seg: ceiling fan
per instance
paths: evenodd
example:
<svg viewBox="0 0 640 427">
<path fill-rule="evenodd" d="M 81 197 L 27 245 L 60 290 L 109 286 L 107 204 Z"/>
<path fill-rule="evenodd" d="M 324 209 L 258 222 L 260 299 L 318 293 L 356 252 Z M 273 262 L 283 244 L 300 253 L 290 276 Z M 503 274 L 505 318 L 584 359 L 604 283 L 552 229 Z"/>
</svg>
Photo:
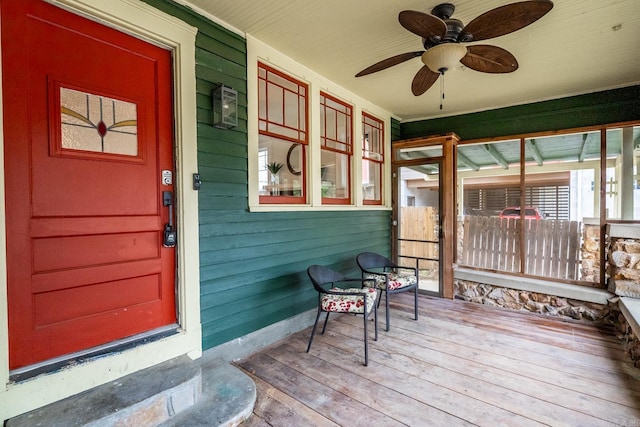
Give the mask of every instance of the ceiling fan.
<svg viewBox="0 0 640 427">
<path fill-rule="evenodd" d="M 410 10 L 401 11 L 398 17 L 400 24 L 406 29 L 423 38 L 424 50 L 399 54 L 376 63 L 357 73 L 355 77 L 360 77 L 383 70 L 420 56 L 424 65 L 416 74 L 411 85 L 412 93 L 416 96 L 422 95 L 431 87 L 440 76 L 460 62 L 465 66 L 474 70 L 487 73 L 507 73 L 515 71 L 518 67 L 517 59 L 505 49 L 495 46 L 483 44 L 464 46 L 463 43 L 485 40 L 514 32 L 538 20 L 553 8 L 553 2 L 549 0 L 528 0 L 509 4 L 490 10 L 475 18 L 465 26 L 460 20 L 451 18 L 456 7 L 450 3 L 443 3 L 433 8 L 431 14 Z"/>
</svg>

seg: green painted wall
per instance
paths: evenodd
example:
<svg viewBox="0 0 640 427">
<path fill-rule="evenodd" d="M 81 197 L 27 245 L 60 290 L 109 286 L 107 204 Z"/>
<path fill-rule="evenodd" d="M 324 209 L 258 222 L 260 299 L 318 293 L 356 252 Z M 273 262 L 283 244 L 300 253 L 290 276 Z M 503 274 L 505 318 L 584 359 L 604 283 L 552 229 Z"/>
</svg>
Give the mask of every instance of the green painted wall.
<svg viewBox="0 0 640 427">
<path fill-rule="evenodd" d="M 548 101 L 456 116 L 402 123 L 401 128 L 401 139 L 407 139 L 454 132 L 463 140 L 503 136 L 582 127 L 586 126 L 640 120 L 640 85 L 623 88 Z"/>
<path fill-rule="evenodd" d="M 145 2 L 198 28 L 196 47 L 198 165 L 203 183 L 199 195 L 200 240 L 201 302 L 204 349 L 210 348 L 315 307 L 318 300 L 306 275 L 306 268 L 314 263 L 332 266 L 348 274 L 359 274 L 354 256 L 365 249 L 389 254 L 390 246 L 390 211 L 248 213 L 246 73 L 246 44 L 243 38 L 201 17 L 188 9 L 169 0 L 144 0 Z M 222 130 L 212 127 L 211 91 L 220 82 L 239 91 L 240 126 L 232 130 Z M 399 126 L 396 122 L 396 132 L 399 136 Z"/>
<path fill-rule="evenodd" d="M 400 121 L 397 120 L 392 118 L 391 121 L 391 141 L 395 141 L 401 139 L 401 126 Z"/>
</svg>

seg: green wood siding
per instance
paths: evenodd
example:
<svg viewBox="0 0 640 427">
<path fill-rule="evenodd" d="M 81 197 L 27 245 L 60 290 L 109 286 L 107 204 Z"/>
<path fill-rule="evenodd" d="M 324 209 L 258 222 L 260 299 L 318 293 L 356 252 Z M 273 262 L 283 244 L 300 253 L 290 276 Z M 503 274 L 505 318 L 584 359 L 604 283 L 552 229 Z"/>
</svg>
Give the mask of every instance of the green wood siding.
<svg viewBox="0 0 640 427">
<path fill-rule="evenodd" d="M 453 131 L 463 140 L 503 136 L 582 127 L 586 126 L 640 120 L 640 85 L 624 88 L 505 108 L 475 113 L 405 123 L 401 123 L 401 139 L 407 139 L 440 134 Z"/>
<path fill-rule="evenodd" d="M 401 125 L 399 121 L 395 119 L 391 118 L 391 141 L 395 141 L 401 139 Z"/>
<path fill-rule="evenodd" d="M 317 297 L 306 275 L 306 267 L 315 263 L 331 266 L 348 274 L 359 274 L 355 261 L 355 254 L 367 250 L 378 251 L 388 255 L 390 248 L 390 211 L 361 211 L 254 213 L 248 212 L 247 144 L 246 43 L 243 38 L 203 18 L 187 8 L 167 0 L 143 0 L 155 7 L 198 28 L 196 40 L 196 65 L 198 164 L 202 185 L 199 196 L 201 296 L 201 307 L 204 350 L 316 307 Z M 211 92 L 221 82 L 239 92 L 239 126 L 231 131 L 212 127 Z"/>
</svg>

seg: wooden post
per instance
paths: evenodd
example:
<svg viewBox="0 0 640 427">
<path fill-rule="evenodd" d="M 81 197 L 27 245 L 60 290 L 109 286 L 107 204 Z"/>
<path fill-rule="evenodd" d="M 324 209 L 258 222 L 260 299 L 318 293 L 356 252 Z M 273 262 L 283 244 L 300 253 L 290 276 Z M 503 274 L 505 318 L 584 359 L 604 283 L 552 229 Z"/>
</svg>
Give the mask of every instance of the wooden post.
<svg viewBox="0 0 640 427">
<path fill-rule="evenodd" d="M 440 254 L 443 271 L 442 274 L 443 298 L 453 299 L 454 278 L 453 267 L 456 258 L 455 257 L 457 242 L 457 230 L 456 223 L 457 219 L 456 202 L 456 192 L 457 174 L 456 147 L 459 140 L 458 136 L 452 133 L 447 135 L 447 137 L 443 143 L 443 158 L 441 175 L 442 179 L 442 185 L 440 189 L 441 201 L 442 228 L 443 232 L 442 245 Z"/>
</svg>

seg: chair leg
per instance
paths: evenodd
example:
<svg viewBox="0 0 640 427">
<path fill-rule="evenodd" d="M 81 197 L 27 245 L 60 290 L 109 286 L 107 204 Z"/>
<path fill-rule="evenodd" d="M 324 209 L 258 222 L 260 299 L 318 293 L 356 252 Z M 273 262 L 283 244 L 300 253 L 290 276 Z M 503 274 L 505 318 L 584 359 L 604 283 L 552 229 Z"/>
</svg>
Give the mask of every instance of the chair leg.
<svg viewBox="0 0 640 427">
<path fill-rule="evenodd" d="M 385 297 L 386 311 L 385 316 L 386 314 L 386 331 L 388 332 L 390 329 L 390 322 L 389 303 L 389 293 L 387 292 L 385 292 Z"/>
<path fill-rule="evenodd" d="M 368 366 L 368 347 L 367 318 L 368 318 L 366 308 L 366 301 L 365 304 L 365 309 L 363 314 L 364 322 L 364 347 L 365 357 L 364 366 Z"/>
<path fill-rule="evenodd" d="M 374 319 L 375 337 L 375 341 L 379 340 L 378 339 L 378 312 L 377 307 L 374 303 Z"/>
<path fill-rule="evenodd" d="M 330 313 L 328 312 L 327 312 L 324 323 L 323 328 L 321 334 L 324 334 L 325 332 L 328 319 Z"/>
<path fill-rule="evenodd" d="M 321 312 L 320 307 L 319 307 L 311 334 L 306 352 L 308 353 L 310 350 L 311 345 L 313 340 L 317 325 L 320 315 Z"/>
<path fill-rule="evenodd" d="M 414 308 L 415 320 L 418 320 L 418 286 L 417 283 L 415 288 L 414 303 Z"/>
</svg>

